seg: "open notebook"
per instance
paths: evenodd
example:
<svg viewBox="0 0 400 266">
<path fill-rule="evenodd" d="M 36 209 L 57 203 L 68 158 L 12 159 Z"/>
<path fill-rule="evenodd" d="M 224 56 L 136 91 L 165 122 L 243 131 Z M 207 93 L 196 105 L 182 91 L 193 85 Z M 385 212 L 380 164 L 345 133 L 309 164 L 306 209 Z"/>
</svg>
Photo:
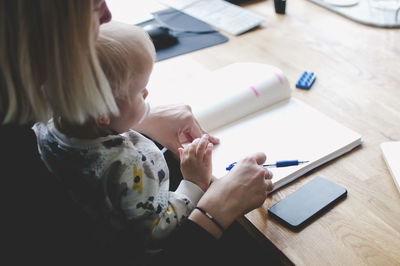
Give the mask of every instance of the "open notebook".
<svg viewBox="0 0 400 266">
<path fill-rule="evenodd" d="M 250 63 L 237 63 L 218 70 L 213 73 L 208 77 L 203 77 L 203 82 L 197 82 L 198 89 L 194 93 L 191 89 L 190 103 L 200 123 L 208 132 L 220 138 L 221 143 L 214 148 L 213 157 L 213 175 L 217 178 L 227 173 L 226 167 L 233 162 L 238 161 L 246 155 L 259 151 L 265 152 L 267 156 L 267 162 L 272 163 L 279 160 L 288 160 L 295 159 L 309 161 L 305 164 L 282 168 L 271 168 L 275 190 L 326 162 L 335 158 L 351 150 L 361 144 L 361 136 L 301 101 L 292 97 L 289 83 L 284 73 L 279 69 L 266 64 Z"/>
<path fill-rule="evenodd" d="M 291 89 L 285 74 L 279 69 L 266 64 L 252 63 L 237 63 L 217 70 L 208 75 L 199 77 L 175 92 L 168 90 L 168 94 L 173 95 L 182 101 L 191 105 L 194 112 L 203 128 L 213 135 L 220 138 L 221 143 L 213 148 L 213 175 L 217 178 L 227 174 L 226 167 L 233 162 L 238 161 L 245 156 L 259 151 L 267 153 L 267 163 L 273 163 L 280 160 L 302 160 L 310 162 L 301 165 L 282 168 L 271 168 L 275 190 L 326 162 L 331 160 L 351 150 L 361 144 L 361 135 L 335 121 L 301 101 L 291 96 Z M 166 92 L 165 98 L 169 97 Z"/>
</svg>

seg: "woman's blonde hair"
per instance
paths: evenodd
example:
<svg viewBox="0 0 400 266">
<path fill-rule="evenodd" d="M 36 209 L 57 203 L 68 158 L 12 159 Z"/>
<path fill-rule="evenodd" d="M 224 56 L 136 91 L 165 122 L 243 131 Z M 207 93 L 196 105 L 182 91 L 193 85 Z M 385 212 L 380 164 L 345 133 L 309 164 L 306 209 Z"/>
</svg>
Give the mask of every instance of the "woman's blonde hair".
<svg viewBox="0 0 400 266">
<path fill-rule="evenodd" d="M 94 45 L 94 38 L 92 26 L 92 18 L 94 11 L 93 1 L 81 0 L 0 0 L 0 118 L 3 124 L 10 123 L 23 123 L 39 121 L 47 121 L 51 115 L 61 115 L 70 122 L 81 123 L 90 117 L 96 117 L 110 112 L 118 114 L 118 110 L 111 91 L 97 60 Z"/>
<path fill-rule="evenodd" d="M 142 75 L 143 71 L 149 67 L 149 64 L 153 64 L 155 57 L 155 48 L 148 34 L 139 27 L 132 25 L 114 22 L 102 25 L 98 41 L 95 43 L 99 61 L 112 89 L 115 98 L 124 98 L 129 97 L 129 91 L 130 82 L 138 75 Z"/>
</svg>

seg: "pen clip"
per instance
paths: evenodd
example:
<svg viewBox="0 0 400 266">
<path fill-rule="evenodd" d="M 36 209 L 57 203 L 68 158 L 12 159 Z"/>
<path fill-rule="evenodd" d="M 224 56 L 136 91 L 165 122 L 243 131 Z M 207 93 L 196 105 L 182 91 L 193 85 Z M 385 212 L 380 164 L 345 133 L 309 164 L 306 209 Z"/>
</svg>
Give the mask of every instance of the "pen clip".
<svg viewBox="0 0 400 266">
<path fill-rule="evenodd" d="M 234 166 L 237 162 L 234 162 L 232 163 L 227 167 L 226 168 L 227 171 L 230 171 Z"/>
</svg>

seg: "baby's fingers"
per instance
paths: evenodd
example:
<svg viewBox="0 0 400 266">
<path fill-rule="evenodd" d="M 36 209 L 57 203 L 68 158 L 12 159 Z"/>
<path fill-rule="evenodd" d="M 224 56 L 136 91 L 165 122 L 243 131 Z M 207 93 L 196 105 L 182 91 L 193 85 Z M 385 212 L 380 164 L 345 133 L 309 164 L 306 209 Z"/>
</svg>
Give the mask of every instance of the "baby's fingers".
<svg viewBox="0 0 400 266">
<path fill-rule="evenodd" d="M 196 152 L 198 144 L 200 140 L 201 139 L 197 138 L 193 140 L 192 143 L 188 144 L 186 148 L 186 150 L 189 156 L 194 157 L 192 156 L 196 156 Z"/>
<path fill-rule="evenodd" d="M 211 165 L 212 159 L 212 153 L 213 147 L 214 145 L 210 142 L 209 144 L 208 142 L 204 155 L 203 160 L 207 166 L 210 165 Z"/>
<path fill-rule="evenodd" d="M 208 135 L 206 134 L 204 134 L 200 139 L 199 143 L 197 147 L 197 152 L 196 150 L 197 155 L 199 158 L 203 158 L 205 152 L 208 144 L 209 142 Z"/>
</svg>

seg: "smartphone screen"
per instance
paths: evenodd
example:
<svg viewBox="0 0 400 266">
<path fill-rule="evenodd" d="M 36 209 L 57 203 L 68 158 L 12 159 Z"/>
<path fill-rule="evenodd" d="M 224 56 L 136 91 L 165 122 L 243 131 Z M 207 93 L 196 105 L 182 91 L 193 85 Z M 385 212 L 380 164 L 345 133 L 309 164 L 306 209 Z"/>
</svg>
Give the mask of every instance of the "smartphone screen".
<svg viewBox="0 0 400 266">
<path fill-rule="evenodd" d="M 318 176 L 308 183 L 275 204 L 271 206 L 268 210 L 269 215 L 276 219 L 291 230 L 296 231 L 300 230 L 317 216 L 332 206 L 341 199 L 347 196 L 347 190 L 343 187 L 325 178 Z"/>
</svg>

